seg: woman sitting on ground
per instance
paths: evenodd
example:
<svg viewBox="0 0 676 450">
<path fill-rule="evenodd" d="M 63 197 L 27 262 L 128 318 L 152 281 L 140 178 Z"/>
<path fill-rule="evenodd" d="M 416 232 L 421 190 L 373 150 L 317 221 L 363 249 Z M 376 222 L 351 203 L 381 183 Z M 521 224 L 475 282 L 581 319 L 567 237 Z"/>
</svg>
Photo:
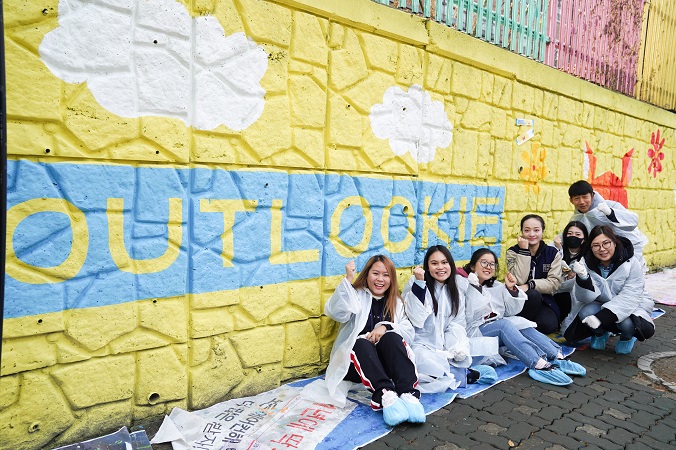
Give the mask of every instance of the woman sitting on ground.
<svg viewBox="0 0 676 450">
<path fill-rule="evenodd" d="M 582 305 L 576 318 L 567 329 L 564 335 L 568 341 L 574 343 L 591 336 L 591 348 L 599 350 L 603 350 L 611 333 L 619 333 L 620 337 L 615 346 L 615 352 L 619 354 L 630 354 L 636 340 L 642 341 L 649 338 L 654 334 L 655 326 L 651 318 L 654 302 L 649 293 L 644 289 L 645 279 L 642 264 L 634 255 L 633 246 L 627 238 L 616 235 L 611 227 L 604 225 L 594 227 L 589 236 L 589 246 L 582 261 L 573 264 L 571 268 L 576 274 L 576 281 L 573 291 L 575 297 Z"/>
<path fill-rule="evenodd" d="M 466 308 L 467 334 L 471 340 L 477 337 L 498 337 L 500 347 L 504 346 L 514 356 L 528 367 L 529 376 L 537 381 L 557 385 L 571 384 L 572 380 L 568 375 L 586 375 L 586 370 L 581 365 L 564 359 L 559 345 L 534 328 L 536 324 L 522 317 L 517 316 L 527 299 L 526 294 L 516 286 L 516 278 L 507 272 L 504 285 L 496 280 L 497 262 L 496 256 L 489 248 L 481 248 L 474 252 L 469 263 L 465 267 L 471 287 L 467 291 Z"/>
<path fill-rule="evenodd" d="M 422 392 L 442 392 L 476 382 L 490 384 L 497 379 L 494 369 L 488 366 L 470 368 L 472 361 L 469 342 L 466 333 L 464 296 L 468 285 L 466 279 L 456 274 L 456 267 L 450 251 L 445 246 L 437 245 L 429 248 L 425 254 L 423 266 L 417 266 L 403 291 L 406 313 L 415 330 L 415 336 L 411 345 L 416 358 L 416 363 L 421 383 L 419 387 Z"/>
<path fill-rule="evenodd" d="M 333 346 L 326 374 L 326 381 L 329 393 L 337 405 L 344 405 L 350 383 L 340 383 L 344 380 L 363 384 L 372 393 L 371 405 L 374 410 L 383 410 L 383 417 L 386 425 L 393 426 L 405 421 L 414 422 L 425 422 L 425 412 L 419 400 L 420 396 L 416 366 L 405 342 L 413 339 L 413 329 L 405 314 L 402 301 L 399 295 L 395 265 L 384 255 L 377 255 L 370 258 L 353 284 L 356 268 L 353 260 L 346 265 L 346 275 L 327 302 L 324 311 L 327 316 L 340 323 L 336 340 Z"/>
</svg>

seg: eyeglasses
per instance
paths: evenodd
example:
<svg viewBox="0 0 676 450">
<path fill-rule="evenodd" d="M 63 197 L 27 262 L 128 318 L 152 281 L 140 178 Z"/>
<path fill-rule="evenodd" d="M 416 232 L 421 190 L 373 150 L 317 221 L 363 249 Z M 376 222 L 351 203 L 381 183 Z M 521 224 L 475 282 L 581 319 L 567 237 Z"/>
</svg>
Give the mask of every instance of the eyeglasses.
<svg viewBox="0 0 676 450">
<path fill-rule="evenodd" d="M 594 251 L 598 251 L 602 248 L 605 249 L 609 249 L 613 243 L 613 241 L 609 240 L 605 240 L 607 241 L 604 241 L 600 244 L 592 244 L 590 248 Z"/>
<path fill-rule="evenodd" d="M 482 267 L 485 268 L 495 269 L 496 265 L 494 262 L 490 262 L 485 260 L 480 260 L 479 262 Z"/>
</svg>

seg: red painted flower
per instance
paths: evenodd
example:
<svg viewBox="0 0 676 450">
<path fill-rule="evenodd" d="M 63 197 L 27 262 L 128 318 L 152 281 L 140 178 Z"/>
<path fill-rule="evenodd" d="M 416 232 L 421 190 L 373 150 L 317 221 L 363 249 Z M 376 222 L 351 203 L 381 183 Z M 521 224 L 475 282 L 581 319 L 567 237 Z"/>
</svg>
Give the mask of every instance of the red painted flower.
<svg viewBox="0 0 676 450">
<path fill-rule="evenodd" d="M 652 149 L 648 149 L 648 157 L 652 159 L 648 167 L 648 173 L 653 172 L 653 177 L 656 178 L 657 173 L 662 171 L 663 167 L 661 161 L 664 159 L 665 155 L 661 150 L 665 141 L 663 137 L 660 142 L 660 130 L 658 129 L 656 133 L 654 131 L 651 135 L 651 143 L 653 147 Z"/>
</svg>

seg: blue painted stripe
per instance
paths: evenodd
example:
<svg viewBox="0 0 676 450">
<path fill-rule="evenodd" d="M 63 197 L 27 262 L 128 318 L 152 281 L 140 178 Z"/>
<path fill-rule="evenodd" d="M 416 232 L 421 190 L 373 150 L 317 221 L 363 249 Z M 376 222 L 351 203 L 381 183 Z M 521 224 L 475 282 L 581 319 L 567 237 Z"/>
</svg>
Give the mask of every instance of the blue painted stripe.
<svg viewBox="0 0 676 450">
<path fill-rule="evenodd" d="M 376 178 L 318 173 L 289 173 L 281 171 L 232 171 L 202 168 L 186 169 L 62 163 L 37 163 L 21 160 L 8 162 L 8 208 L 36 198 L 66 199 L 85 214 L 89 236 L 84 265 L 73 278 L 58 283 L 38 284 L 24 283 L 6 275 L 5 318 L 12 318 L 77 308 L 101 306 L 145 299 L 213 292 L 342 274 L 349 258 L 341 256 L 330 240 L 331 218 L 338 205 L 348 197 L 361 195 L 370 205 L 372 231 L 367 250 L 355 259 L 359 269 L 372 254 L 383 253 L 391 257 L 398 267 L 411 266 L 421 261 L 425 249 L 420 248 L 426 220 L 452 201 L 452 205 L 438 219 L 439 229 L 450 237 L 450 247 L 456 260 L 468 260 L 475 246 L 481 246 L 481 238 L 495 243 L 491 248 L 499 252 L 502 239 L 501 219 L 504 209 L 505 188 L 420 181 L 413 178 Z M 66 261 L 72 246 L 82 249 L 82 237 L 73 234 L 68 217 L 59 212 L 36 212 L 20 221 L 13 231 L 13 248 L 20 261 L 35 267 L 53 267 Z M 169 267 L 158 273 L 134 274 L 119 270 L 111 255 L 108 237 L 107 202 L 109 198 L 124 198 L 124 243 L 130 256 L 137 259 L 157 258 L 167 249 L 169 197 L 182 200 L 182 242 L 178 256 Z M 415 216 L 415 237 L 405 249 L 393 253 L 387 252 L 381 231 L 384 211 L 394 196 L 402 196 L 412 205 Z M 224 225 L 223 214 L 203 211 L 200 206 L 202 199 L 231 199 L 256 200 L 255 212 L 236 212 L 232 234 L 234 255 L 231 267 L 224 267 L 222 258 Z M 270 264 L 272 208 L 274 199 L 282 203 L 282 251 L 318 250 L 318 261 L 287 264 Z M 367 223 L 361 207 L 353 205 L 346 208 L 340 217 L 339 238 L 352 247 L 362 241 Z M 407 236 L 408 221 L 402 204 L 391 207 L 387 229 L 389 241 L 400 242 Z M 428 232 L 430 246 L 440 241 L 434 232 Z M 429 210 L 425 209 L 425 197 L 429 197 Z"/>
</svg>

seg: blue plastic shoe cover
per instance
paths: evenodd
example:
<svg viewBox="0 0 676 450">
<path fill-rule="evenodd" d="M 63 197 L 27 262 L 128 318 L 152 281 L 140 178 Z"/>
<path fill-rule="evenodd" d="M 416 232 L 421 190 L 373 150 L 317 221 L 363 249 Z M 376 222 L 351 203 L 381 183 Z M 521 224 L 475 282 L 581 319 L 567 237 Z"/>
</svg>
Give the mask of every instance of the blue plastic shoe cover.
<svg viewBox="0 0 676 450">
<path fill-rule="evenodd" d="M 496 372 L 494 368 L 490 366 L 486 365 L 478 365 L 471 367 L 471 368 L 479 372 L 480 376 L 477 382 L 480 384 L 486 384 L 488 385 L 493 384 L 498 381 L 498 377 Z"/>
<path fill-rule="evenodd" d="M 598 350 L 604 350 L 606 346 L 607 341 L 610 335 L 610 333 L 609 332 L 605 332 L 602 336 L 592 336 L 591 339 L 591 348 Z"/>
<path fill-rule="evenodd" d="M 426 421 L 426 417 L 424 409 L 422 405 L 417 397 L 410 393 L 403 393 L 400 398 L 404 404 L 408 412 L 408 422 L 415 423 L 423 423 Z"/>
<path fill-rule="evenodd" d="M 396 401 L 389 406 L 383 408 L 383 418 L 385 423 L 389 426 L 393 427 L 409 419 L 409 415 L 407 407 L 402 399 L 397 397 Z"/>
<path fill-rule="evenodd" d="M 632 351 L 634 344 L 638 338 L 634 337 L 633 337 L 629 340 L 618 340 L 615 346 L 615 352 L 618 354 L 628 354 Z"/>
<path fill-rule="evenodd" d="M 586 376 L 586 369 L 581 365 L 572 361 L 566 360 L 558 360 L 558 359 L 550 363 L 559 368 L 563 372 L 568 375 L 582 376 Z"/>
<path fill-rule="evenodd" d="M 535 380 L 545 383 L 554 385 L 563 386 L 568 385 L 573 383 L 573 380 L 560 370 L 556 368 L 551 368 L 550 368 L 538 370 L 539 369 L 529 369 L 528 372 L 529 376 Z"/>
</svg>

